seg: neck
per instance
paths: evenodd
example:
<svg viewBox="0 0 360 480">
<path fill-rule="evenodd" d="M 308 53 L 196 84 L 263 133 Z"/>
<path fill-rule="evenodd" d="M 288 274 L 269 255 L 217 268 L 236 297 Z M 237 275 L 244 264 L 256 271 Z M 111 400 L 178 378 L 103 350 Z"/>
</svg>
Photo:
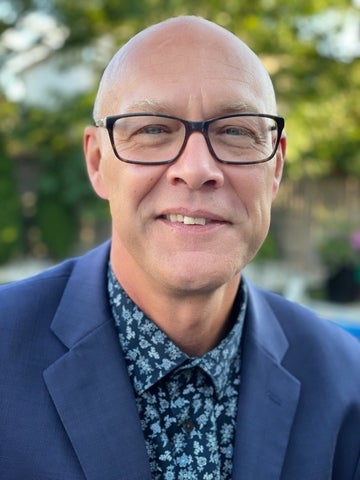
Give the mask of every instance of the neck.
<svg viewBox="0 0 360 480">
<path fill-rule="evenodd" d="M 228 283 L 214 290 L 200 293 L 170 292 L 155 288 L 150 284 L 145 284 L 117 270 L 113 264 L 115 274 L 129 296 L 148 317 L 184 352 L 192 357 L 200 357 L 215 347 L 230 330 L 232 326 L 230 316 L 234 301 L 239 285 L 240 275 L 236 276 Z"/>
<path fill-rule="evenodd" d="M 164 302 L 159 310 L 154 313 L 154 321 L 169 337 L 180 349 L 192 357 L 199 357 L 211 350 L 225 337 L 232 327 L 231 314 L 233 304 L 237 289 L 237 286 L 233 293 L 227 289 L 208 295 L 204 298 L 185 298 L 177 302 Z"/>
</svg>

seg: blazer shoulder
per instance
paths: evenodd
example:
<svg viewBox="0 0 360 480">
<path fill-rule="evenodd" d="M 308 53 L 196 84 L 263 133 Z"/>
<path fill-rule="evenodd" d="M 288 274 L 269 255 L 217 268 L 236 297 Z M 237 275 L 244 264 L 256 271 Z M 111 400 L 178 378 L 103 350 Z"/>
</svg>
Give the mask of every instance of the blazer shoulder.
<svg viewBox="0 0 360 480">
<path fill-rule="evenodd" d="M 27 330 L 34 327 L 34 320 L 40 328 L 40 322 L 49 325 L 55 313 L 63 294 L 65 288 L 74 266 L 75 260 L 70 260 L 56 266 L 31 277 L 0 286 L 0 330 L 22 332 L 26 334 Z"/>
<path fill-rule="evenodd" d="M 90 269 L 97 268 L 99 264 L 103 264 L 107 254 L 107 244 L 105 244 L 92 250 L 81 256 L 68 259 L 55 266 L 45 270 L 36 275 L 17 281 L 6 284 L 0 286 L 0 301 L 2 317 L 6 317 L 7 312 L 13 316 L 24 311 L 36 313 L 39 309 L 42 313 L 48 307 L 52 306 L 55 310 L 60 300 L 70 278 L 78 265 L 82 265 L 81 271 L 84 278 L 87 273 L 86 268 Z"/>
<path fill-rule="evenodd" d="M 87 320 L 89 316 L 89 311 L 93 312 L 99 303 L 99 297 L 104 298 L 103 294 L 95 298 L 94 292 L 98 291 L 99 277 L 104 277 L 100 273 L 100 266 L 106 272 L 107 249 L 99 247 L 81 256 L 67 260 L 32 277 L 0 286 L 0 356 L 8 354 L 10 358 L 13 354 L 15 342 L 21 344 L 31 341 L 40 351 L 50 345 L 54 345 L 54 341 L 58 342 L 57 336 L 53 334 L 52 329 L 54 322 L 62 308 L 61 318 L 65 327 L 69 329 L 70 333 L 74 332 L 79 325 L 79 316 L 74 316 L 74 309 L 78 308 Z M 90 297 L 92 304 L 88 306 Z"/>
<path fill-rule="evenodd" d="M 355 337 L 351 335 L 335 322 L 325 317 L 321 317 L 312 309 L 289 300 L 275 293 L 262 290 L 264 297 L 274 313 L 276 317 L 281 324 L 287 335 L 291 337 L 292 333 L 297 336 L 301 334 L 315 341 L 326 341 L 328 337 L 334 341 L 338 339 L 340 344 L 344 342 L 348 345 L 348 341 L 356 347 L 354 348 L 360 352 L 360 343 Z"/>
<path fill-rule="evenodd" d="M 4 284 L 0 286 L 0 300 L 3 308 L 8 305 L 10 305 L 14 302 L 17 304 L 21 304 L 25 302 L 33 302 L 42 297 L 47 297 L 49 293 L 59 291 L 66 282 L 70 275 L 76 261 L 75 258 L 71 260 L 67 260 L 53 267 L 51 267 L 35 275 L 19 280 Z"/>
<path fill-rule="evenodd" d="M 301 357 L 304 364 L 309 364 L 312 358 L 314 367 L 326 365 L 335 372 L 346 371 L 349 378 L 356 379 L 355 383 L 360 387 L 360 343 L 358 339 L 344 330 L 341 326 L 326 318 L 322 318 L 309 308 L 293 302 L 271 292 L 261 291 L 261 294 L 270 307 L 282 329 L 289 343 L 289 348 L 287 356 L 288 360 L 295 359 L 299 361 Z"/>
</svg>

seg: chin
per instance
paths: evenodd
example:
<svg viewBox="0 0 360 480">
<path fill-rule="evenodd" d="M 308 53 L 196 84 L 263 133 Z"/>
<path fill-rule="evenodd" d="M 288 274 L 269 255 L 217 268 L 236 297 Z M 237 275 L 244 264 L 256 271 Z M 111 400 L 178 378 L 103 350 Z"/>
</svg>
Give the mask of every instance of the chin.
<svg viewBox="0 0 360 480">
<path fill-rule="evenodd" d="M 153 272 L 157 272 L 154 276 L 164 287 L 174 291 L 193 294 L 213 291 L 227 284 L 234 282 L 238 282 L 240 272 L 245 264 L 246 256 L 243 252 L 235 252 L 228 256 L 224 252 L 216 253 L 207 251 L 187 252 L 181 251 L 161 258 L 160 262 L 152 264 Z"/>
<path fill-rule="evenodd" d="M 189 271 L 184 271 L 174 270 L 167 278 L 166 283 L 169 289 L 181 296 L 187 295 L 189 296 L 201 294 L 208 294 L 215 291 L 220 288 L 235 281 L 238 282 L 238 271 L 233 272 L 221 272 L 208 269 L 199 271 L 195 266 Z"/>
</svg>

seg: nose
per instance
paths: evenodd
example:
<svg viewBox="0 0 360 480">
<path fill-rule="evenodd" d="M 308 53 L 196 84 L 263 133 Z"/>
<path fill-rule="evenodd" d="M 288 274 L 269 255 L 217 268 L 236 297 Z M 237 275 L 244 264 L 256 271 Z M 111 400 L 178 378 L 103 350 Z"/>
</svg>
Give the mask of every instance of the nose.
<svg viewBox="0 0 360 480">
<path fill-rule="evenodd" d="M 209 150 L 205 139 L 202 133 L 198 132 L 194 132 L 189 137 L 186 145 L 180 157 L 173 163 L 169 165 L 167 172 L 167 177 L 169 182 L 174 185 L 179 184 L 185 184 L 189 189 L 194 190 L 200 189 L 204 186 L 210 186 L 214 188 L 220 188 L 224 183 L 224 175 L 222 169 L 222 165 L 214 159 Z"/>
</svg>

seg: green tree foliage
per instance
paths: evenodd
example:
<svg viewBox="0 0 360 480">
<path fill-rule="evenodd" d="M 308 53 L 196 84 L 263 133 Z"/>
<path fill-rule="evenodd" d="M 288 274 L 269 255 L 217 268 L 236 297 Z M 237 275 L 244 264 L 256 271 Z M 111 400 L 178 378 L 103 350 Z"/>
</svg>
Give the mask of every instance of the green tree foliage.
<svg viewBox="0 0 360 480">
<path fill-rule="evenodd" d="M 327 37 L 335 27 L 314 30 L 310 36 L 305 20 L 333 9 L 341 21 L 342 15 L 352 15 L 360 20 L 360 9 L 349 5 L 349 0 L 310 0 L 303 2 L 276 0 L 140 0 L 130 2 L 123 0 L 11 0 L 12 12 L 0 21 L 0 33 L 18 24 L 19 20 L 32 11 L 46 11 L 67 27 L 69 34 L 61 51 L 69 53 L 74 62 L 92 63 L 99 76 L 108 59 L 106 55 L 100 59 L 94 59 L 93 48 L 99 39 L 111 39 L 113 52 L 129 37 L 147 25 L 175 15 L 186 14 L 201 15 L 217 22 L 239 35 L 260 55 L 271 73 L 278 94 L 279 112 L 286 117 L 289 147 L 286 174 L 293 178 L 339 175 L 360 175 L 360 107 L 359 103 L 360 63 L 358 59 L 342 59 L 330 48 L 326 55 L 318 51 L 322 42 L 332 47 Z M 0 202 L 5 207 L 0 218 L 0 263 L 15 254 L 42 254 L 57 258 L 67 255 L 78 241 L 78 232 L 84 219 L 96 215 L 107 215 L 106 206 L 100 206 L 89 186 L 84 167 L 81 136 L 84 126 L 91 121 L 91 111 L 95 90 L 72 98 L 58 98 L 52 108 L 11 103 L 0 95 L 2 118 L 0 129 Z M 10 52 L 0 48 L 0 60 L 5 61 Z"/>
<path fill-rule="evenodd" d="M 14 256 L 22 248 L 21 241 L 21 234 L 22 230 L 21 221 L 20 206 L 16 190 L 15 171 L 14 166 L 9 155 L 7 154 L 6 149 L 5 127 L 8 126 L 14 116 L 14 112 L 15 106 L 5 102 L 1 102 L 2 106 L 3 117 L 5 121 L 0 128 L 0 200 L 1 204 L 0 227 L 0 263 L 5 261 Z"/>
<path fill-rule="evenodd" d="M 92 99 L 84 95 L 76 100 L 74 109 L 74 100 L 64 100 L 61 105 L 61 110 L 44 110 L 40 108 L 28 108 L 23 110 L 17 133 L 20 137 L 18 156 L 25 156 L 25 162 L 32 165 L 37 171 L 35 185 L 30 185 L 36 193 L 36 206 L 33 217 L 33 226 L 39 233 L 34 244 L 29 244 L 30 250 L 44 253 L 54 258 L 60 258 L 69 254 L 76 241 L 76 233 L 79 227 L 81 216 L 92 203 L 94 199 L 86 177 L 81 148 L 81 138 L 84 125 L 90 122 L 89 114 Z"/>
</svg>

